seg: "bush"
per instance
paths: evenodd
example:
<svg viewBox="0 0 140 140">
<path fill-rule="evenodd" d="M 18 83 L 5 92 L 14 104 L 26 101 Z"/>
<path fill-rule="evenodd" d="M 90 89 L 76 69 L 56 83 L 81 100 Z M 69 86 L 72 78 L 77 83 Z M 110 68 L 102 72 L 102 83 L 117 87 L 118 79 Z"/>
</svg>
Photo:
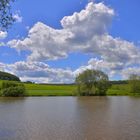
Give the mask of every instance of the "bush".
<svg viewBox="0 0 140 140">
<path fill-rule="evenodd" d="M 1 96 L 7 96 L 5 97 L 9 96 L 14 97 L 24 96 L 25 94 L 25 89 L 24 84 L 15 82 L 6 81 L 2 83 L 1 94 Z"/>
</svg>

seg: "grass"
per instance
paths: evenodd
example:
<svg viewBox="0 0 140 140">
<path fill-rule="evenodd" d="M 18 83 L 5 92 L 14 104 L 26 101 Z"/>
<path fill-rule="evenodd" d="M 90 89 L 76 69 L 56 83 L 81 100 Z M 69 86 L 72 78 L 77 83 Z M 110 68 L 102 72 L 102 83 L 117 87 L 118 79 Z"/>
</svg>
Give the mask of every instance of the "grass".
<svg viewBox="0 0 140 140">
<path fill-rule="evenodd" d="M 76 86 L 74 85 L 48 85 L 32 84 L 25 84 L 25 85 L 27 92 L 27 96 L 74 96 L 75 94 Z"/>
<path fill-rule="evenodd" d="M 26 95 L 27 96 L 73 96 L 77 94 L 75 94 L 76 88 L 76 86 L 74 85 L 55 85 L 49 84 L 51 85 L 47 84 L 24 84 L 27 92 Z M 0 81 L 0 88 L 2 84 L 2 81 Z"/>
<path fill-rule="evenodd" d="M 114 95 L 121 96 L 128 95 L 132 95 L 132 93 L 130 93 L 130 86 L 127 84 L 115 84 L 117 85 L 112 85 L 110 89 L 107 91 L 107 95 L 111 95 L 110 96 Z"/>
<path fill-rule="evenodd" d="M 55 85 L 49 84 L 51 85 L 47 84 L 46 85 L 44 84 L 24 84 L 27 92 L 26 96 L 76 96 L 75 90 L 76 92 L 76 86 L 74 85 Z M 128 84 L 115 84 L 107 91 L 107 95 L 110 96 L 126 96 L 128 95 L 131 96 L 135 94 L 131 93 L 130 92 L 130 88 Z M 1 88 L 2 81 L 0 81 L 0 86 Z"/>
</svg>

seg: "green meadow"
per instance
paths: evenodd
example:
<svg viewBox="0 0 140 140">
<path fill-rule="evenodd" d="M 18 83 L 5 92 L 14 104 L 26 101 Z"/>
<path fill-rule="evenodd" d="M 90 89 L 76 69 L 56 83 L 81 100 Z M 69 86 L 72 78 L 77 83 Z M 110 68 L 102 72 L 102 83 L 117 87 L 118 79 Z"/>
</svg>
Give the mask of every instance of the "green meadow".
<svg viewBox="0 0 140 140">
<path fill-rule="evenodd" d="M 25 85 L 27 92 L 27 96 L 74 96 L 75 94 L 76 86 L 74 85 L 51 85 L 35 84 L 25 84 Z"/>
<path fill-rule="evenodd" d="M 76 85 L 65 85 L 57 84 L 59 85 L 47 84 L 24 84 L 26 89 L 26 96 L 76 96 Z M 107 94 L 109 96 L 124 96 L 128 95 L 131 96 L 135 94 L 131 93 L 130 92 L 130 86 L 127 84 L 114 84 L 108 89 Z M 2 84 L 2 81 L 0 81 L 0 88 Z"/>
<path fill-rule="evenodd" d="M 26 89 L 26 96 L 73 96 L 75 95 L 76 87 L 75 85 L 60 85 L 44 84 L 24 84 Z M 0 88 L 2 84 L 2 81 L 0 81 Z"/>
<path fill-rule="evenodd" d="M 115 84 L 111 86 L 112 87 L 108 89 L 107 94 L 108 95 L 112 96 L 111 95 L 121 96 L 130 95 L 130 96 L 133 95 L 134 95 L 134 94 L 130 92 L 130 88 L 129 84 Z"/>
</svg>

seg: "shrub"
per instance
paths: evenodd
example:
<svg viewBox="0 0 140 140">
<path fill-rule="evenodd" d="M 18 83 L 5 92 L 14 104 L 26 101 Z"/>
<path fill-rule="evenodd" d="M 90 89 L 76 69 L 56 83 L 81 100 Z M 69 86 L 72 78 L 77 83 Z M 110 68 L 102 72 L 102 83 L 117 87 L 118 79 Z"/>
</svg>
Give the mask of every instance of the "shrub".
<svg viewBox="0 0 140 140">
<path fill-rule="evenodd" d="M 2 83 L 1 94 L 3 96 L 8 96 L 15 97 L 24 96 L 25 94 L 25 89 L 24 84 L 15 82 L 5 81 Z"/>
</svg>

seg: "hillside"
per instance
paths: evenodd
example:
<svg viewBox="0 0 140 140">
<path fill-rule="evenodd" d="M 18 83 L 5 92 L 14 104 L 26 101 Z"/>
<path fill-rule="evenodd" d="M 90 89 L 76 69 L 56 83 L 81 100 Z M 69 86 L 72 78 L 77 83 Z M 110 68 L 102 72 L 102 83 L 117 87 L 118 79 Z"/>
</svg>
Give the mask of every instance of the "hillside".
<svg viewBox="0 0 140 140">
<path fill-rule="evenodd" d="M 5 72 L 0 71 L 0 80 L 5 80 L 16 81 L 20 81 L 20 79 L 16 76 L 12 74 Z"/>
</svg>

